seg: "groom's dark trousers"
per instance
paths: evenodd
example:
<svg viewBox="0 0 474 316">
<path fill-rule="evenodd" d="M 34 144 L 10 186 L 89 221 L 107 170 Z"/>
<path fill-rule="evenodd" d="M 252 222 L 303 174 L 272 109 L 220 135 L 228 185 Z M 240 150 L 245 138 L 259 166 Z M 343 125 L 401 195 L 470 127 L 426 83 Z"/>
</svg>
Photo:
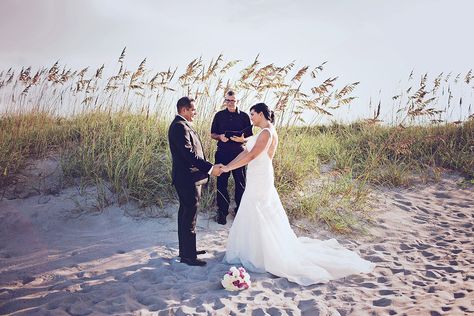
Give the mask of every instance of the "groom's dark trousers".
<svg viewBox="0 0 474 316">
<path fill-rule="evenodd" d="M 196 258 L 196 232 L 195 232 L 197 212 L 201 195 L 201 189 L 202 185 L 178 185 L 174 184 L 179 198 L 178 223 L 179 257 L 192 259 Z"/>
<path fill-rule="evenodd" d="M 169 128 L 168 133 L 168 138 L 172 159 L 172 180 L 178 195 L 179 201 L 178 222 L 179 255 L 181 258 L 196 259 L 196 233 L 195 231 L 197 212 L 201 195 L 201 189 L 203 184 L 207 183 L 209 177 L 208 173 L 212 167 L 211 163 L 205 160 L 202 145 L 198 135 L 193 129 L 191 125 L 181 116 L 176 116 Z"/>
</svg>

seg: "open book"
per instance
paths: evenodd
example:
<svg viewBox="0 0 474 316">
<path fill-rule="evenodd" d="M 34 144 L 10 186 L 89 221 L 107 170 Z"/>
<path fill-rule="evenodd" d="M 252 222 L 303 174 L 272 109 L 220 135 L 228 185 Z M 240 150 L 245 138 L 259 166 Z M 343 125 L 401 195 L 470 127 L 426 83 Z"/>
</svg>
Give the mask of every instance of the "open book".
<svg viewBox="0 0 474 316">
<path fill-rule="evenodd" d="M 235 131 L 230 131 L 232 130 L 226 131 L 224 133 L 225 137 L 229 138 L 233 136 L 241 136 L 241 135 L 246 133 L 252 130 L 252 125 L 249 126 L 241 130 Z"/>
</svg>

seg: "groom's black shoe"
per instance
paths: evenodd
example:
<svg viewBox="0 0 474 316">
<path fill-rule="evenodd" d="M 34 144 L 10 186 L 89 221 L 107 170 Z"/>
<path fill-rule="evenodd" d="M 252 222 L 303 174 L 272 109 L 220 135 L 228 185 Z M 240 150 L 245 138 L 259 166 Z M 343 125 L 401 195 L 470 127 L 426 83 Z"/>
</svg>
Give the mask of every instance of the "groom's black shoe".
<svg viewBox="0 0 474 316">
<path fill-rule="evenodd" d="M 207 264 L 207 262 L 196 258 L 193 259 L 189 258 L 181 258 L 180 261 L 182 263 L 184 263 L 191 266 L 203 266 Z"/>
<path fill-rule="evenodd" d="M 204 250 L 199 250 L 195 252 L 197 253 L 195 254 L 200 255 L 208 253 Z M 183 256 L 180 254 L 177 256 L 181 258 Z"/>
</svg>

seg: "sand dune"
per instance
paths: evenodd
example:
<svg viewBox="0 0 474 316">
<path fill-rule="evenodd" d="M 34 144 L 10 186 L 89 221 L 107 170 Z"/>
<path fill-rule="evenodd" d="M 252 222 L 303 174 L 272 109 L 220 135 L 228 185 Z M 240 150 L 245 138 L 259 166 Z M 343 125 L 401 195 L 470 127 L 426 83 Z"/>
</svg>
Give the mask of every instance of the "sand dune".
<svg viewBox="0 0 474 316">
<path fill-rule="evenodd" d="M 0 314 L 89 315 L 132 314 L 185 315 L 189 314 L 208 315 L 404 315 L 467 315 L 474 312 L 474 193 L 473 188 L 463 188 L 458 185 L 456 176 L 444 176 L 440 183 L 412 188 L 380 191 L 381 200 L 374 212 L 376 224 L 370 228 L 370 236 L 353 240 L 336 237 L 346 246 L 359 252 L 364 257 L 377 263 L 377 267 L 372 274 L 352 276 L 326 284 L 303 287 L 269 274 L 252 274 L 252 288 L 236 293 L 225 291 L 220 284 L 220 278 L 230 267 L 222 262 L 230 221 L 225 228 L 201 215 L 198 220 L 198 248 L 209 251 L 200 258 L 208 260 L 207 267 L 190 267 L 178 262 L 176 221 L 174 206 L 162 211 L 170 216 L 159 219 L 124 217 L 124 207 L 112 206 L 97 214 L 73 212 L 78 206 L 93 203 L 90 197 L 78 195 L 77 189 L 69 188 L 56 195 L 39 195 L 0 201 Z M 313 231 L 322 231 L 318 226 Z"/>
</svg>

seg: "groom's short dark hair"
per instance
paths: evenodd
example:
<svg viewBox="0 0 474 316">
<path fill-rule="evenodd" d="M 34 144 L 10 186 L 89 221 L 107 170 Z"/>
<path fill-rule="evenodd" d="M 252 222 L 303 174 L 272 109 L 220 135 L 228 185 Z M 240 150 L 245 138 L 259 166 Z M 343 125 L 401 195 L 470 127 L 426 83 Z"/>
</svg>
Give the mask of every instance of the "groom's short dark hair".
<svg viewBox="0 0 474 316">
<path fill-rule="evenodd" d="M 177 108 L 178 114 L 181 110 L 181 109 L 185 108 L 189 109 L 191 107 L 191 103 L 195 101 L 195 100 L 186 96 L 181 98 L 180 98 L 177 103 Z"/>
</svg>

